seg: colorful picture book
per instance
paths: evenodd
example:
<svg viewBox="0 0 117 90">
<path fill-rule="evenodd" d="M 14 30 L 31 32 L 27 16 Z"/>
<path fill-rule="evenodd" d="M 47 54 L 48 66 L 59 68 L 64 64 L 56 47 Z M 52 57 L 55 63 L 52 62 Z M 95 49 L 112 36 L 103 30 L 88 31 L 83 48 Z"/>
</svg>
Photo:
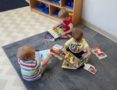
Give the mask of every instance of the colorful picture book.
<svg viewBox="0 0 117 90">
<path fill-rule="evenodd" d="M 76 70 L 77 69 L 86 62 L 87 59 L 85 58 L 80 59 L 75 56 L 70 52 L 67 52 L 65 55 L 64 51 L 63 46 L 59 45 L 60 44 L 55 44 L 50 50 L 51 54 L 58 58 L 59 60 L 63 60 L 62 66 L 60 67 L 67 69 L 71 69 Z"/>
<path fill-rule="evenodd" d="M 58 27 L 58 28 L 56 28 L 55 30 L 52 29 L 52 30 L 48 30 L 48 35 L 47 36 L 51 38 L 48 38 L 48 41 L 50 39 L 51 41 L 53 41 L 57 39 L 61 36 L 61 34 L 63 33 L 63 30 L 61 28 Z M 52 39 L 52 40 L 51 39 Z"/>
<path fill-rule="evenodd" d="M 48 32 L 47 31 L 44 37 L 45 40 L 50 41 L 55 41 L 55 38 Z"/>
<path fill-rule="evenodd" d="M 62 50 L 63 46 L 59 45 L 60 44 L 56 44 L 50 49 L 51 53 L 52 54 L 56 57 L 61 60 L 63 60 L 63 56 L 64 54 Z"/>
<path fill-rule="evenodd" d="M 71 69 L 76 70 L 78 68 L 76 67 L 75 67 L 71 64 L 68 62 L 64 60 L 62 66 L 62 68 L 67 69 Z"/>
<path fill-rule="evenodd" d="M 79 65 L 78 65 L 80 61 L 80 60 L 71 53 L 69 52 L 68 51 L 64 58 L 64 61 L 62 65 L 62 68 L 71 69 L 77 69 Z"/>
<path fill-rule="evenodd" d="M 106 55 L 102 50 L 98 48 L 94 48 L 93 50 L 92 48 L 92 53 L 95 55 L 97 55 L 95 56 L 99 58 L 97 59 L 103 59 L 107 57 L 107 53 Z"/>
</svg>

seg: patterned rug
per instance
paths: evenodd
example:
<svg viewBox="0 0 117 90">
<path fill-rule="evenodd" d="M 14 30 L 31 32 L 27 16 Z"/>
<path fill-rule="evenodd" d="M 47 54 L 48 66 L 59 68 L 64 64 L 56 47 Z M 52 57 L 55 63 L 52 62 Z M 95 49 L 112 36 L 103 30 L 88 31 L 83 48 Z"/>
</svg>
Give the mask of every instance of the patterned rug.
<svg viewBox="0 0 117 90">
<path fill-rule="evenodd" d="M 117 55 L 116 57 L 117 49 L 117 44 L 108 39 L 96 32 L 92 30 L 81 24 L 78 27 L 82 28 L 84 32 L 84 35 L 86 39 L 89 43 L 91 47 L 98 47 L 102 49 L 108 56 L 109 57 L 103 60 L 99 60 L 93 55 L 92 54 L 89 63 L 93 64 L 97 69 L 97 73 L 95 76 L 84 70 L 82 68 L 75 71 L 71 70 L 66 70 L 61 68 L 62 61 L 57 60 L 59 59 L 53 58 L 51 63 L 44 74 L 42 79 L 32 82 L 27 82 L 22 79 L 20 72 L 20 68 L 17 61 L 16 53 L 18 48 L 23 45 L 28 44 L 29 44 L 36 48 L 34 49 L 43 50 L 49 48 L 55 44 L 58 44 L 63 45 L 66 40 L 62 40 L 60 39 L 54 42 L 48 42 L 44 40 L 45 33 L 38 34 L 34 36 L 24 39 L 20 41 L 15 42 L 5 46 L 3 46 L 3 48 L 8 57 L 18 74 L 22 80 L 27 89 L 28 90 L 115 90 L 117 85 Z"/>
</svg>

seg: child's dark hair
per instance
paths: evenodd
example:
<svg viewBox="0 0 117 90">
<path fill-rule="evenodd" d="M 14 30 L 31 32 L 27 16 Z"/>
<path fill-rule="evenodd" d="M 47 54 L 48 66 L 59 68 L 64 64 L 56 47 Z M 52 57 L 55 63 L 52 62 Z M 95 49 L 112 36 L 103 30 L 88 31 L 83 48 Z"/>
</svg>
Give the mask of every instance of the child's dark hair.
<svg viewBox="0 0 117 90">
<path fill-rule="evenodd" d="M 60 18 L 64 18 L 69 17 L 69 13 L 65 8 L 61 8 L 61 10 L 60 10 L 58 15 Z"/>
<path fill-rule="evenodd" d="M 83 31 L 79 28 L 74 28 L 72 32 L 72 38 L 73 36 L 74 40 L 79 41 L 81 41 L 83 37 Z"/>
<path fill-rule="evenodd" d="M 19 59 L 24 61 L 33 60 L 35 56 L 35 50 L 32 46 L 26 45 L 23 46 L 19 48 L 18 49 L 17 56 Z"/>
</svg>

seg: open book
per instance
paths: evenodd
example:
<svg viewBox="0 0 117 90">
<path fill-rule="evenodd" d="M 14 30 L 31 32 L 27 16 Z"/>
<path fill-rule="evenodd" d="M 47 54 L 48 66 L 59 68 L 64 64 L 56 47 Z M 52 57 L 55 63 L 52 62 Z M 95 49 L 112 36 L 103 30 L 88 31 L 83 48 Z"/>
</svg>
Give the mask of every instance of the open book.
<svg viewBox="0 0 117 90">
<path fill-rule="evenodd" d="M 62 50 L 63 46 L 59 45 L 60 44 L 56 44 L 50 49 L 51 53 L 52 54 L 59 59 L 62 60 L 64 56 L 64 54 Z"/>
<path fill-rule="evenodd" d="M 70 63 L 68 62 L 70 61 L 65 61 L 64 59 L 62 66 L 62 68 L 69 69 L 74 69 L 74 70 L 78 68 Z"/>
<path fill-rule="evenodd" d="M 96 74 L 97 70 L 96 69 L 93 65 L 89 64 L 84 64 L 84 70 L 88 71 L 93 74 Z"/>
<path fill-rule="evenodd" d="M 60 44 L 55 44 L 50 50 L 52 55 L 53 55 L 58 58 L 58 59 L 63 60 L 62 68 L 69 69 L 74 69 L 74 70 L 78 68 L 82 65 L 87 62 L 87 57 L 86 56 L 82 56 L 84 57 L 79 59 L 80 58 L 78 58 L 70 52 L 68 52 L 65 54 L 63 50 L 63 46 L 59 45 Z"/>
<path fill-rule="evenodd" d="M 99 58 L 97 59 L 103 59 L 107 57 L 107 56 L 102 50 L 98 48 L 94 48 L 93 50 L 92 48 L 92 53 L 95 55 L 97 55 L 95 56 Z"/>
<path fill-rule="evenodd" d="M 46 37 L 45 35 L 46 39 L 47 39 L 51 41 L 54 41 L 60 37 L 63 32 L 62 28 L 58 27 L 54 30 L 52 29 L 53 30 L 48 30 L 47 33 Z"/>
<path fill-rule="evenodd" d="M 80 60 L 71 53 L 69 52 L 68 51 L 64 58 L 63 65 L 62 63 L 62 68 L 71 69 L 77 69 L 79 65 L 80 61 Z"/>
<path fill-rule="evenodd" d="M 64 56 L 64 61 L 62 65 L 62 68 L 71 69 L 77 69 L 86 63 L 87 63 L 88 60 L 87 55 L 88 54 L 85 54 L 80 58 L 77 57 L 70 52 L 66 52 L 68 53 Z"/>
</svg>

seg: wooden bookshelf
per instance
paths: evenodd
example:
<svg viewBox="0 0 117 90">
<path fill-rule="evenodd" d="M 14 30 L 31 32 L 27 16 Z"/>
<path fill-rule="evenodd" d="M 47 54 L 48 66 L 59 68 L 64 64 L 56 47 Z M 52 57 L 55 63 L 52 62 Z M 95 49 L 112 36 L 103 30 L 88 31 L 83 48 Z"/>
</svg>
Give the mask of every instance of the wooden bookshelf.
<svg viewBox="0 0 117 90">
<path fill-rule="evenodd" d="M 30 0 L 30 3 L 31 11 L 33 11 L 37 13 L 45 16 L 53 19 L 61 21 L 55 14 L 55 12 L 58 13 L 56 12 L 62 8 L 62 7 L 66 7 L 67 10 L 71 13 L 72 13 L 73 20 L 73 24 L 75 25 L 79 23 L 80 23 L 81 16 L 82 10 L 82 8 L 83 0 L 73 0 L 73 7 L 70 7 L 66 6 L 67 0 L 60 0 L 60 1 L 59 5 L 57 2 L 57 4 L 53 2 L 46 0 Z M 47 7 L 49 11 L 48 10 L 45 14 L 43 11 L 39 10 L 36 8 L 38 4 L 42 4 L 46 6 Z"/>
</svg>

